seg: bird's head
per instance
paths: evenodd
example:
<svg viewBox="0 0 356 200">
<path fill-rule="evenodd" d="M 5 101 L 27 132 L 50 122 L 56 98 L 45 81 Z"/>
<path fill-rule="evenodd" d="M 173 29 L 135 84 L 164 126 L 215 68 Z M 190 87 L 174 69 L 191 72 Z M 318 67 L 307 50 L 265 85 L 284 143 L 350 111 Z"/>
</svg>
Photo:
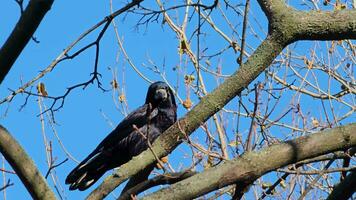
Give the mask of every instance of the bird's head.
<svg viewBox="0 0 356 200">
<path fill-rule="evenodd" d="M 168 85 L 164 82 L 159 81 L 150 85 L 147 93 L 146 100 L 146 104 L 150 103 L 153 107 L 161 107 L 172 106 L 172 105 L 176 106 L 175 98 L 173 92 Z"/>
</svg>

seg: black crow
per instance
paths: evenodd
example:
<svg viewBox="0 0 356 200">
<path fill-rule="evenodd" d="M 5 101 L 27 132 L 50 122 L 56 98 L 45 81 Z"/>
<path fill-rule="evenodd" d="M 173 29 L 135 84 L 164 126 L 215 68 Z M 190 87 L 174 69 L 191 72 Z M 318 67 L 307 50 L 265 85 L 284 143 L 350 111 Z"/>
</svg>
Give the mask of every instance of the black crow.
<svg viewBox="0 0 356 200">
<path fill-rule="evenodd" d="M 127 116 L 96 148 L 93 152 L 86 157 L 79 165 L 70 172 L 65 181 L 66 184 L 70 184 L 69 190 L 73 190 L 77 189 L 81 190 L 85 190 L 93 184 L 108 170 L 118 167 L 127 162 L 132 158 L 148 148 L 147 137 L 151 143 L 178 119 L 176 113 L 177 108 L 173 92 L 165 82 L 156 82 L 151 84 L 147 93 L 145 104 L 138 108 Z M 150 165 L 149 169 L 143 170 L 142 174 L 143 178 L 146 178 L 152 170 L 154 165 Z"/>
</svg>

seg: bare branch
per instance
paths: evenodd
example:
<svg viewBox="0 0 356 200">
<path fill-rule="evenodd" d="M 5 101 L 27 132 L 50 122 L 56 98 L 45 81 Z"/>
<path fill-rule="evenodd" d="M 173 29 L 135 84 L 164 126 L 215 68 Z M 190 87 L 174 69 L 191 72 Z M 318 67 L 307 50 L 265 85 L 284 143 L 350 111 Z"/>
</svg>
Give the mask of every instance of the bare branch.
<svg viewBox="0 0 356 200">
<path fill-rule="evenodd" d="M 68 161 L 68 158 L 67 158 L 61 162 L 57 164 L 51 163 L 51 165 L 46 174 L 45 177 L 47 180 L 48 175 L 52 172 L 50 171 L 57 167 L 61 165 L 67 161 Z"/>
<path fill-rule="evenodd" d="M 344 168 L 327 169 L 323 170 L 311 170 L 307 171 L 301 170 L 294 170 L 282 169 L 278 169 L 275 171 L 282 172 L 290 174 L 307 175 L 322 175 L 328 173 L 342 172 L 346 172 L 355 171 L 356 169 L 356 167 L 346 167 Z"/>
<path fill-rule="evenodd" d="M 318 11 L 310 11 L 306 12 L 302 11 L 298 11 L 292 8 L 287 6 L 285 2 L 281 0 L 258 0 L 259 4 L 269 20 L 269 34 L 273 32 L 280 35 L 281 38 L 286 39 L 290 42 L 301 40 L 331 40 L 352 39 L 356 39 L 356 15 L 356 9 L 349 10 L 345 9 L 345 10 L 326 11 L 322 12 Z"/>
<path fill-rule="evenodd" d="M 271 171 L 295 162 L 334 151 L 345 149 L 356 146 L 356 134 L 354 130 L 356 129 L 356 123 L 335 128 L 292 140 L 265 148 L 259 152 L 253 152 L 247 153 L 242 156 L 230 161 L 226 161 L 218 166 L 207 170 L 201 173 L 191 177 L 145 197 L 142 199 L 191 199 L 217 189 L 240 181 L 244 182 L 249 180 L 253 180 Z M 272 157 L 276 159 L 269 159 Z"/>
<path fill-rule="evenodd" d="M 4 186 L 0 188 L 0 191 L 2 191 L 9 187 L 14 185 L 14 183 L 11 183 L 9 179 Z"/>
<path fill-rule="evenodd" d="M 356 148 L 351 148 L 350 153 L 350 155 L 349 155 L 342 151 L 343 152 L 335 152 L 331 154 L 324 155 L 309 159 L 304 160 L 296 163 L 294 167 L 295 168 L 297 168 L 303 165 L 315 162 L 319 162 L 322 161 L 339 159 L 350 158 L 354 153 L 355 155 Z M 288 173 L 284 173 L 273 185 L 269 186 L 267 190 L 264 192 L 263 193 L 259 199 L 260 200 L 264 199 L 267 195 L 270 195 L 281 182 L 285 181 L 290 174 Z"/>
<path fill-rule="evenodd" d="M 243 62 L 243 57 L 245 49 L 246 32 L 248 19 L 248 15 L 250 4 L 250 0 L 246 0 L 244 14 L 243 22 L 242 35 L 240 55 L 238 59 L 238 64 L 244 63 Z"/>
<path fill-rule="evenodd" d="M 17 174 L 13 171 L 11 171 L 4 169 L 0 168 L 0 171 L 3 172 L 11 174 Z"/>
<path fill-rule="evenodd" d="M 19 56 L 26 45 L 38 27 L 45 15 L 50 9 L 54 0 L 31 0 L 25 10 L 22 14 L 19 20 L 5 43 L 0 50 L 0 65 L 3 67 L 0 71 L 0 85 L 11 68 L 13 64 Z"/>
<path fill-rule="evenodd" d="M 333 190 L 328 197 L 327 200 L 346 200 L 350 198 L 356 191 L 356 171 L 353 171 L 341 182 L 337 185 L 335 186 Z"/>
<path fill-rule="evenodd" d="M 18 143 L 9 133 L 4 127 L 0 125 L 0 151 L 15 171 L 16 173 L 22 181 L 26 188 L 34 199 L 52 200 L 56 199 L 54 194 L 48 185 L 46 181 L 36 167 L 32 160 L 26 153 L 24 150 Z"/>
</svg>

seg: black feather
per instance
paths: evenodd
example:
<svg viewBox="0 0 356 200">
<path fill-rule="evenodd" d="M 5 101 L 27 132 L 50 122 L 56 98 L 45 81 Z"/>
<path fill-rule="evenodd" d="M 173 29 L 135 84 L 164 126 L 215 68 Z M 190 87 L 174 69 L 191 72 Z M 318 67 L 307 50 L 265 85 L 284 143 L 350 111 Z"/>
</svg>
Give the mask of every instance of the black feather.
<svg viewBox="0 0 356 200">
<path fill-rule="evenodd" d="M 85 190 L 93 184 L 108 170 L 118 167 L 127 162 L 132 158 L 148 148 L 147 141 L 142 135 L 143 133 L 152 142 L 177 120 L 176 112 L 177 108 L 173 92 L 165 82 L 156 82 L 151 84 L 147 93 L 145 104 L 138 108 L 127 116 L 95 149 L 92 153 L 91 153 L 75 168 L 70 172 L 65 181 L 66 184 L 70 184 L 70 190 Z M 134 128 L 135 125 L 137 129 Z"/>
</svg>

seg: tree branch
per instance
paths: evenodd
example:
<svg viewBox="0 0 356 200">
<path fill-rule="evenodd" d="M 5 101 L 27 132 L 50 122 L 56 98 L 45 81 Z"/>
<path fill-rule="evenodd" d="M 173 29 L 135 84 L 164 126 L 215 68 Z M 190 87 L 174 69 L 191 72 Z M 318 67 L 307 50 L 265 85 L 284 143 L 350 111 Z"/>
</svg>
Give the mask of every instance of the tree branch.
<svg viewBox="0 0 356 200">
<path fill-rule="evenodd" d="M 344 180 L 337 185 L 335 186 L 333 190 L 328 197 L 327 200 L 346 200 L 350 198 L 356 191 L 356 171 L 352 171 Z"/>
<path fill-rule="evenodd" d="M 192 199 L 201 195 L 237 182 L 245 182 L 249 180 L 253 180 L 271 171 L 299 161 L 339 150 L 350 148 L 356 145 L 356 123 L 335 128 L 287 141 L 280 144 L 270 146 L 265 148 L 259 152 L 250 152 L 230 161 L 226 161 L 218 166 L 205 171 L 168 187 L 143 198 L 144 199 Z M 270 159 L 272 157 L 275 159 Z"/>
<path fill-rule="evenodd" d="M 38 170 L 31 158 L 27 155 L 23 148 L 20 145 L 1 124 L 0 126 L 0 151 L 19 177 L 32 197 L 33 199 L 44 200 L 56 200 L 55 196 L 53 192 L 48 185 L 46 181 Z"/>
<path fill-rule="evenodd" d="M 54 0 L 31 0 L 25 10 L 22 14 L 18 22 L 10 35 L 5 43 L 0 50 L 0 64 L 2 68 L 0 71 L 0 85 L 7 74 L 10 70 L 12 66 L 38 27 L 45 15 L 50 9 L 52 5 Z"/>
<path fill-rule="evenodd" d="M 291 17 L 296 21 L 295 24 L 291 23 L 291 27 L 295 33 L 295 39 L 300 40 L 333 40 L 352 39 L 356 39 L 356 9 L 350 10 L 346 10 L 324 11 L 326 12 L 314 11 L 305 12 L 303 11 L 296 11 L 290 13 Z"/>
<path fill-rule="evenodd" d="M 350 153 L 350 155 L 346 154 L 344 151 L 334 152 L 331 154 L 322 155 L 320 156 L 309 159 L 303 160 L 299 162 L 295 163 L 294 168 L 297 168 L 303 165 L 311 163 L 329 160 L 342 159 L 349 158 L 355 154 L 356 150 L 355 146 L 354 148 L 351 148 Z M 266 196 L 272 194 L 272 193 L 279 184 L 283 181 L 285 181 L 290 174 L 288 173 L 284 173 L 278 180 L 265 191 L 263 193 L 259 199 L 260 200 L 264 199 Z"/>
<path fill-rule="evenodd" d="M 131 194 L 137 195 L 142 192 L 146 190 L 155 186 L 167 184 L 173 184 L 179 181 L 183 180 L 196 174 L 198 172 L 189 171 L 185 171 L 183 172 L 164 174 L 160 175 L 153 178 L 145 181 L 136 185 L 125 192 L 117 199 L 119 200 L 131 199 Z"/>
<path fill-rule="evenodd" d="M 3 187 L 0 187 L 0 191 L 2 191 L 9 187 L 14 185 L 14 183 L 11 183 L 9 179 Z"/>
<path fill-rule="evenodd" d="M 269 34 L 273 32 L 280 35 L 281 38 L 289 40 L 291 42 L 299 40 L 333 40 L 352 39 L 356 39 L 356 9 L 348 10 L 350 9 L 329 11 L 298 11 L 286 5 L 284 1 L 278 0 L 258 0 L 259 4 L 269 20 Z"/>
</svg>

